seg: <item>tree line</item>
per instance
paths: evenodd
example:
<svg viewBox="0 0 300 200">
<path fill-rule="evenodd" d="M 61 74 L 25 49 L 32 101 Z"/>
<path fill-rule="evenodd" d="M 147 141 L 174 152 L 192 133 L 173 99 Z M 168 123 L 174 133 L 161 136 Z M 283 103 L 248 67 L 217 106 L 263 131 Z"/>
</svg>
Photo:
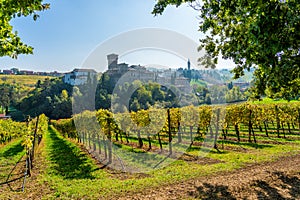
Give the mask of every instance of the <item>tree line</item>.
<svg viewBox="0 0 300 200">
<path fill-rule="evenodd" d="M 180 107 L 189 105 L 212 104 L 234 102 L 246 100 L 247 94 L 241 92 L 239 88 L 228 85 L 209 87 L 195 84 L 191 86 L 191 93 L 185 93 L 181 91 L 173 85 L 166 87 L 154 82 L 150 82 L 144 83 L 138 80 L 129 83 L 127 82 L 116 88 L 109 75 L 105 73 L 100 76 L 99 81 L 90 82 L 84 85 L 72 86 L 63 82 L 61 78 L 51 79 L 47 78 L 42 81 L 38 80 L 33 90 L 27 91 L 19 85 L 9 84 L 0 84 L 0 103 L 3 109 L 3 112 L 8 113 L 10 105 L 20 112 L 11 113 L 14 119 L 20 120 L 24 121 L 27 115 L 33 116 L 37 116 L 43 113 L 51 119 L 56 119 L 69 118 L 74 114 L 79 113 L 85 110 L 94 110 L 103 109 L 118 110 L 119 112 L 136 111 L 143 109 L 145 110 L 151 107 L 161 108 L 174 107 Z"/>
</svg>

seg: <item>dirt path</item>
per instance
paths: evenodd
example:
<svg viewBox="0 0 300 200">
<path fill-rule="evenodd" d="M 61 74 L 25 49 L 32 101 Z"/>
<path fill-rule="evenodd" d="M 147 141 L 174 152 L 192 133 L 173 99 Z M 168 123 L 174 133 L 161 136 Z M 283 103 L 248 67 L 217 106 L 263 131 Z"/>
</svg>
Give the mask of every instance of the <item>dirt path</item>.
<svg viewBox="0 0 300 200">
<path fill-rule="evenodd" d="M 233 172 L 229 172 L 212 176 L 198 178 L 168 186 L 155 189 L 147 190 L 141 193 L 133 194 L 129 194 L 125 197 L 119 198 L 117 199 L 133 199 L 137 200 L 144 199 L 219 199 L 275 199 L 300 199 L 300 153 L 299 155 L 282 158 L 275 162 L 249 166 L 245 168 L 237 170 Z"/>
</svg>

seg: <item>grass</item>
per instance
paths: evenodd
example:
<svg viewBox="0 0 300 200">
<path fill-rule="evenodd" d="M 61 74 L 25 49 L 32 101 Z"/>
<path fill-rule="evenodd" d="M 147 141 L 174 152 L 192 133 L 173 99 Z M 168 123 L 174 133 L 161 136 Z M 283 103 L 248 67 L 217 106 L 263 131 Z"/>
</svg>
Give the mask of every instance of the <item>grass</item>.
<svg viewBox="0 0 300 200">
<path fill-rule="evenodd" d="M 271 104 L 284 103 L 295 102 L 299 102 L 299 100 L 292 100 L 290 101 L 282 99 L 274 100 L 276 99 L 266 98 L 268 97 L 264 98 L 260 101 L 259 100 L 255 101 L 253 101 L 250 103 L 257 104 Z"/>
<path fill-rule="evenodd" d="M 193 85 L 203 86 L 201 87 L 207 87 L 207 82 L 204 81 L 199 79 L 198 80 L 192 79 L 190 83 L 191 87 Z"/>
<path fill-rule="evenodd" d="M 9 174 L 11 170 L 14 166 L 21 158 L 25 153 L 24 147 L 22 145 L 22 139 L 17 139 L 0 148 L 0 182 L 4 182 Z"/>
<path fill-rule="evenodd" d="M 49 136 L 52 142 L 51 142 L 49 147 L 52 151 L 49 151 L 48 158 L 53 164 L 49 173 L 55 175 L 60 176 L 65 178 L 63 179 L 95 179 L 91 172 L 97 169 L 90 160 L 88 160 L 84 153 L 77 148 L 69 142 L 60 137 L 52 131 Z"/>
<path fill-rule="evenodd" d="M 54 199 L 58 198 L 65 199 L 95 199 L 112 197 L 116 197 L 120 195 L 125 195 L 129 192 L 137 192 L 149 188 L 162 187 L 173 183 L 211 174 L 238 169 L 252 163 L 258 163 L 268 161 L 273 161 L 285 155 L 297 154 L 300 150 L 300 145 L 266 145 L 259 148 L 242 143 L 238 145 L 234 144 L 224 144 L 230 146 L 241 147 L 247 150 L 246 152 L 239 151 L 221 150 L 221 154 L 215 150 L 208 153 L 203 152 L 196 148 L 190 149 L 188 153 L 192 155 L 202 156 L 206 155 L 209 158 L 223 161 L 215 164 L 199 164 L 192 162 L 188 162 L 181 160 L 176 160 L 165 167 L 150 171 L 145 174 L 137 174 L 117 173 L 106 169 L 102 169 L 97 165 L 95 161 L 81 151 L 79 147 L 64 138 L 55 130 L 49 128 L 49 133 L 44 137 L 45 147 L 44 155 L 47 159 L 47 167 L 44 174 L 40 178 L 41 183 L 47 183 L 54 192 L 50 195 L 43 197 L 46 199 Z"/>
<path fill-rule="evenodd" d="M 0 75 L 0 84 L 4 83 L 8 83 L 10 84 L 14 83 L 30 87 L 34 87 L 38 80 L 44 81 L 46 78 L 51 78 L 49 79 L 53 78 L 48 76 L 30 75 Z"/>
</svg>

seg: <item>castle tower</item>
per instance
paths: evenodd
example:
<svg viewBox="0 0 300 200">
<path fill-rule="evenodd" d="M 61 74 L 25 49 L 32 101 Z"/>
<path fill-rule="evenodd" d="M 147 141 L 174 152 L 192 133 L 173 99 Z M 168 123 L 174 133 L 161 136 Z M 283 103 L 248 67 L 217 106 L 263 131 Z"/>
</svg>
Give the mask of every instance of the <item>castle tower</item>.
<svg viewBox="0 0 300 200">
<path fill-rule="evenodd" d="M 189 58 L 187 63 L 188 67 L 188 71 L 189 69 L 190 71 L 191 65 Z"/>
<path fill-rule="evenodd" d="M 116 54 L 109 54 L 108 56 L 107 54 L 108 65 L 108 69 L 112 69 L 117 67 L 118 63 L 118 55 Z"/>
</svg>

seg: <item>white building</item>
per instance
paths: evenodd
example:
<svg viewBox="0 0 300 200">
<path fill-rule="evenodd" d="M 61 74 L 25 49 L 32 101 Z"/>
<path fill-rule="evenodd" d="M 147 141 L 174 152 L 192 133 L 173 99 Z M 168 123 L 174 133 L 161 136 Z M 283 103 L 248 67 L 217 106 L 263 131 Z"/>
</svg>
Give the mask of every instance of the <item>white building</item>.
<svg viewBox="0 0 300 200">
<path fill-rule="evenodd" d="M 71 72 L 67 73 L 63 76 L 63 82 L 69 84 L 73 86 L 79 85 L 83 85 L 88 83 L 88 82 L 90 79 L 91 83 L 97 78 L 97 73 L 95 70 L 91 69 L 75 69 Z"/>
</svg>

